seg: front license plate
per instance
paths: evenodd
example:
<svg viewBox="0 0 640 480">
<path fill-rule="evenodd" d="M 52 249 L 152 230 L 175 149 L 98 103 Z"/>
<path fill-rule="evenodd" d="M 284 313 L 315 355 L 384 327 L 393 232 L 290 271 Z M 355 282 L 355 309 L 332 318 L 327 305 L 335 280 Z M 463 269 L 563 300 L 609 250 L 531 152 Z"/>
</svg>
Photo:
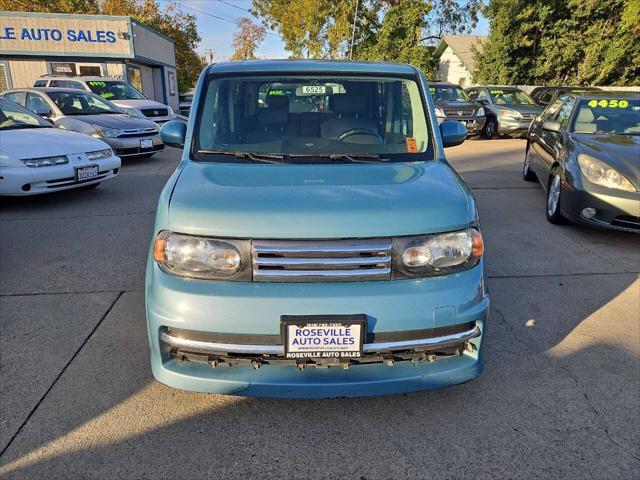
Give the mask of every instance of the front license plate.
<svg viewBox="0 0 640 480">
<path fill-rule="evenodd" d="M 144 139 L 140 140 L 140 148 L 143 149 L 152 148 L 153 146 L 153 140 L 151 139 Z"/>
<path fill-rule="evenodd" d="M 76 168 L 76 177 L 77 181 L 84 181 L 93 179 L 99 176 L 98 165 L 92 165 L 90 166 Z"/>
<path fill-rule="evenodd" d="M 366 315 L 322 315 L 294 316 L 282 315 L 281 320 L 281 328 L 286 358 L 293 359 L 336 358 L 360 358 L 362 354 L 362 348 L 366 332 Z"/>
</svg>

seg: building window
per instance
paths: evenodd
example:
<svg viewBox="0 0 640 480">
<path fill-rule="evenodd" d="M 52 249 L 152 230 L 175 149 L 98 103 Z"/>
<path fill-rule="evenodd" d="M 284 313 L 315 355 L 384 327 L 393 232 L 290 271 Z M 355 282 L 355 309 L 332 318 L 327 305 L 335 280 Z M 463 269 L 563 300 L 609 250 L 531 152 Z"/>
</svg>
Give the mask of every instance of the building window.
<svg viewBox="0 0 640 480">
<path fill-rule="evenodd" d="M 12 88 L 11 79 L 9 70 L 9 66 L 7 62 L 0 62 L 0 91 L 4 91 Z"/>
<path fill-rule="evenodd" d="M 136 67 L 128 66 L 127 70 L 128 82 L 131 85 L 139 91 L 143 92 L 142 86 L 141 73 L 140 68 Z"/>
<path fill-rule="evenodd" d="M 79 67 L 80 73 L 80 75 L 85 76 L 102 76 L 102 70 L 100 66 L 90 66 L 80 65 Z"/>
<path fill-rule="evenodd" d="M 174 72 L 170 72 L 168 73 L 169 93 L 172 97 L 176 95 L 176 83 L 175 74 Z"/>
</svg>

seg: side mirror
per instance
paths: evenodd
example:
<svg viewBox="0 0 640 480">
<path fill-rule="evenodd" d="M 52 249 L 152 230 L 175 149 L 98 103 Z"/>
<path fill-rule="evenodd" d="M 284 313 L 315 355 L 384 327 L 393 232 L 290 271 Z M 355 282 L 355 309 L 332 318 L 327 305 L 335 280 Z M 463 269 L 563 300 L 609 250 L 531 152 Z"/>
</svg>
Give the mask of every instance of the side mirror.
<svg viewBox="0 0 640 480">
<path fill-rule="evenodd" d="M 452 120 L 446 120 L 439 126 L 444 148 L 450 147 L 462 144 L 465 140 L 468 134 L 467 128 L 460 122 Z"/>
<path fill-rule="evenodd" d="M 179 148 L 183 148 L 185 140 L 187 124 L 177 120 L 172 120 L 161 126 L 160 133 L 161 139 L 166 144 L 172 147 Z"/>
<path fill-rule="evenodd" d="M 557 132 L 560 131 L 561 127 L 560 123 L 556 121 L 548 120 L 543 122 L 542 127 L 545 130 L 553 132 Z"/>
<path fill-rule="evenodd" d="M 33 112 L 40 116 L 46 118 L 50 116 L 52 112 L 51 111 L 47 106 L 43 105 L 36 105 Z"/>
</svg>

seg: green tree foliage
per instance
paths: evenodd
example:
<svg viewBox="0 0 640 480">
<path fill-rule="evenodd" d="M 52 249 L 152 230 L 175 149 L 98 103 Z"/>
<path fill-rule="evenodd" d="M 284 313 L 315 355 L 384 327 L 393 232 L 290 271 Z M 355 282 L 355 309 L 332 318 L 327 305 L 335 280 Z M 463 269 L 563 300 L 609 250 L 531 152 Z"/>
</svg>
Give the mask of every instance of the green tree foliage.
<svg viewBox="0 0 640 480">
<path fill-rule="evenodd" d="M 540 84 L 557 85 L 564 84 L 587 85 L 640 85 L 640 0 L 489 0 L 484 12 L 490 23 L 490 35 L 481 52 L 475 52 L 478 68 L 474 77 L 478 83 L 493 84 Z"/>
<path fill-rule="evenodd" d="M 188 90 L 193 87 L 203 66 L 200 58 L 195 51 L 201 39 L 198 32 L 195 17 L 180 11 L 178 3 L 170 2 L 162 10 L 156 0 L 21 0 L 17 2 L 13 0 L 0 0 L 0 10 L 18 11 L 116 15 L 130 16 L 141 22 L 146 24 L 165 34 L 175 42 L 176 59 L 178 82 L 180 91 Z"/>
<path fill-rule="evenodd" d="M 242 17 L 235 21 L 238 30 L 234 35 L 234 39 L 232 45 L 235 49 L 230 59 L 233 60 L 239 60 L 256 59 L 255 52 L 260 44 L 264 39 L 266 35 L 266 31 L 264 26 L 256 24 L 246 17 Z"/>
<path fill-rule="evenodd" d="M 293 57 L 332 58 L 343 58 L 349 55 L 357 1 L 358 5 L 354 43 L 354 59 L 406 61 L 428 70 L 433 63 L 432 50 L 428 45 L 433 45 L 443 34 L 465 31 L 475 25 L 477 12 L 482 0 L 264 0 L 253 0 L 253 11 L 255 15 L 261 17 L 267 27 L 279 32 Z"/>
</svg>

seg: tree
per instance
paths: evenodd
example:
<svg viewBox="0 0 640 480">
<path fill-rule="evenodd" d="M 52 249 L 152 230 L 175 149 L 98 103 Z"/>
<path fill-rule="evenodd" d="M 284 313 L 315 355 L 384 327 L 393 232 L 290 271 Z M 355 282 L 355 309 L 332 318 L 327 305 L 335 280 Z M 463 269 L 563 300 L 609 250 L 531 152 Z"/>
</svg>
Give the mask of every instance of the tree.
<svg viewBox="0 0 640 480">
<path fill-rule="evenodd" d="M 262 18 L 265 26 L 279 32 L 293 57 L 334 58 L 346 57 L 350 51 L 356 5 L 358 1 L 358 13 L 355 24 L 354 58 L 365 58 L 371 60 L 410 60 L 423 66 L 431 63 L 431 50 L 425 45 L 434 44 L 443 34 L 463 31 L 476 23 L 480 0 L 297 0 L 253 0 L 253 14 Z"/>
<path fill-rule="evenodd" d="M 195 16 L 183 13 L 179 8 L 179 4 L 171 0 L 162 10 L 156 0 L 28 0 L 28 8 L 12 0 L 0 0 L 0 10 L 89 14 L 118 15 L 129 16 L 152 27 L 171 38 L 175 43 L 176 60 L 179 91 L 186 91 L 193 87 L 203 66 L 202 62 L 196 51 L 197 46 L 201 39 L 198 33 Z"/>
<path fill-rule="evenodd" d="M 234 54 L 229 58 L 232 60 L 240 60 L 255 59 L 255 52 L 260 44 L 264 39 L 266 35 L 266 30 L 264 26 L 255 24 L 248 17 L 238 18 L 235 22 L 238 30 L 234 35 L 234 39 L 232 45 L 235 49 Z"/>
<path fill-rule="evenodd" d="M 630 85 L 640 85 L 640 0 L 537 0 L 533 2 L 522 0 L 490 0 L 484 12 L 490 23 L 490 35 L 481 52 L 475 51 L 477 70 L 474 76 L 476 82 L 492 84 L 546 84 L 605 85 L 609 84 Z"/>
</svg>

